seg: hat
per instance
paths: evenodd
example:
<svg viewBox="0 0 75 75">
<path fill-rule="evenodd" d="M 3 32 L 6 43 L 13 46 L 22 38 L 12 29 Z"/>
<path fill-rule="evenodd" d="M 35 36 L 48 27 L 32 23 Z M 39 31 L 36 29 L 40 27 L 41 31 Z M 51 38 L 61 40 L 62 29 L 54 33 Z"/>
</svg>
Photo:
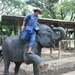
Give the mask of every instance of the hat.
<svg viewBox="0 0 75 75">
<path fill-rule="evenodd" d="M 37 11 L 41 14 L 41 12 L 42 12 L 40 8 L 33 9 L 34 12 L 38 12 Z"/>
</svg>

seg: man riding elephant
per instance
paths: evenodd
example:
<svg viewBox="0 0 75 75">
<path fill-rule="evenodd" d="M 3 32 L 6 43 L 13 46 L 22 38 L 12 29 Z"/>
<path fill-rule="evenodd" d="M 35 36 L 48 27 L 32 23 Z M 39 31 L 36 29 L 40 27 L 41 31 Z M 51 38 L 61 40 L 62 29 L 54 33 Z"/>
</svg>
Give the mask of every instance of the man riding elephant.
<svg viewBox="0 0 75 75">
<path fill-rule="evenodd" d="M 32 49 L 34 46 L 36 35 L 36 31 L 39 30 L 39 25 L 38 27 L 39 23 L 37 22 L 38 20 L 38 15 L 41 14 L 41 9 L 34 9 L 33 12 L 34 10 L 34 14 L 30 14 L 25 17 L 23 22 L 22 29 L 23 30 L 24 29 L 24 32 L 20 35 L 20 40 L 24 40 L 22 41 L 26 40 L 27 37 L 31 38 L 30 39 L 30 41 L 28 51 L 27 53 L 32 53 Z M 25 23 L 27 22 L 27 25 L 25 29 L 24 28 Z"/>
<path fill-rule="evenodd" d="M 7 38 L 6 39 L 3 44 L 2 46 L 2 50 L 4 61 L 4 75 L 9 75 L 9 71 L 10 61 L 14 62 L 15 63 L 15 67 L 14 72 L 15 70 L 15 75 L 19 75 L 19 71 L 20 65 L 24 62 L 27 64 L 33 64 L 34 75 L 40 75 L 40 71 L 41 71 L 45 70 L 48 66 L 48 64 L 44 63 L 43 59 L 41 57 L 41 51 L 43 47 L 47 47 L 48 48 L 52 47 L 52 40 L 55 40 L 55 42 L 58 41 L 62 40 L 65 36 L 66 35 L 66 31 L 61 27 L 56 27 L 50 28 L 49 26 L 41 24 L 40 26 L 39 24 L 39 28 L 35 23 L 33 26 L 27 25 L 26 29 L 32 29 L 30 30 L 25 30 L 25 32 L 24 31 L 21 36 L 15 35 L 16 36 L 11 36 Z M 37 28 L 34 26 L 37 26 L 39 30 L 36 35 L 36 32 Z M 34 38 L 34 41 L 33 40 L 31 40 L 33 37 L 34 34 L 36 37 L 37 38 Z M 32 23 L 33 19 L 34 18 L 31 18 L 30 23 Z M 34 46 L 31 46 L 31 45 L 32 42 L 33 41 L 33 43 L 36 43 L 34 44 L 32 44 Z M 26 39 L 26 37 L 31 37 L 28 39 Z M 60 34 L 58 33 L 57 32 L 57 31 L 61 33 Z M 24 32 L 25 33 L 25 37 L 24 34 Z M 33 16 L 35 16 L 34 14 Z M 23 35 L 24 37 L 22 37 Z"/>
</svg>

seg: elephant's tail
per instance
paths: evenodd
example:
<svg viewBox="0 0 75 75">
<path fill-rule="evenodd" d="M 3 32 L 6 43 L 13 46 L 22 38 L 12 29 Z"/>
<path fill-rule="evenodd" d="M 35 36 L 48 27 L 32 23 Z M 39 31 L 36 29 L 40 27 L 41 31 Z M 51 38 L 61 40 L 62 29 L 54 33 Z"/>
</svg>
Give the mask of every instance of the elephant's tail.
<svg viewBox="0 0 75 75">
<path fill-rule="evenodd" d="M 3 57 L 3 55 L 0 60 L 0 63 L 2 61 Z"/>
</svg>

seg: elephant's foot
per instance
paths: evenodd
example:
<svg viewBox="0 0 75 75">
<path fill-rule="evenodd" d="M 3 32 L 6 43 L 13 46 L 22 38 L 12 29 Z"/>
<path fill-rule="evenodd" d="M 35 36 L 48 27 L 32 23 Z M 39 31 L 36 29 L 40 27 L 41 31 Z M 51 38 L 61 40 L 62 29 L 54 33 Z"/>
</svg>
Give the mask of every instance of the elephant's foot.
<svg viewBox="0 0 75 75">
<path fill-rule="evenodd" d="M 5 73 L 2 75 L 9 75 L 9 73 Z"/>
<path fill-rule="evenodd" d="M 45 70 L 48 66 L 48 64 L 42 64 L 38 66 L 38 68 L 40 72 Z"/>
<path fill-rule="evenodd" d="M 14 75 L 19 75 L 19 73 L 15 73 Z"/>
</svg>

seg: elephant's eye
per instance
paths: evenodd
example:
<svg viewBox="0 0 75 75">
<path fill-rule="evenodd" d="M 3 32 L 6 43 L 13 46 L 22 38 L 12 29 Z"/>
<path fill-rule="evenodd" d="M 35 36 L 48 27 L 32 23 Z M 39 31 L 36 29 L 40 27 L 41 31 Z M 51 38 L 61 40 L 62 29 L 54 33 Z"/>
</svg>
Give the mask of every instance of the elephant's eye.
<svg viewBox="0 0 75 75">
<path fill-rule="evenodd" d="M 53 34 L 52 33 L 49 29 L 48 32 L 49 34 Z"/>
<path fill-rule="evenodd" d="M 49 29 L 48 32 L 51 32 Z"/>
</svg>

